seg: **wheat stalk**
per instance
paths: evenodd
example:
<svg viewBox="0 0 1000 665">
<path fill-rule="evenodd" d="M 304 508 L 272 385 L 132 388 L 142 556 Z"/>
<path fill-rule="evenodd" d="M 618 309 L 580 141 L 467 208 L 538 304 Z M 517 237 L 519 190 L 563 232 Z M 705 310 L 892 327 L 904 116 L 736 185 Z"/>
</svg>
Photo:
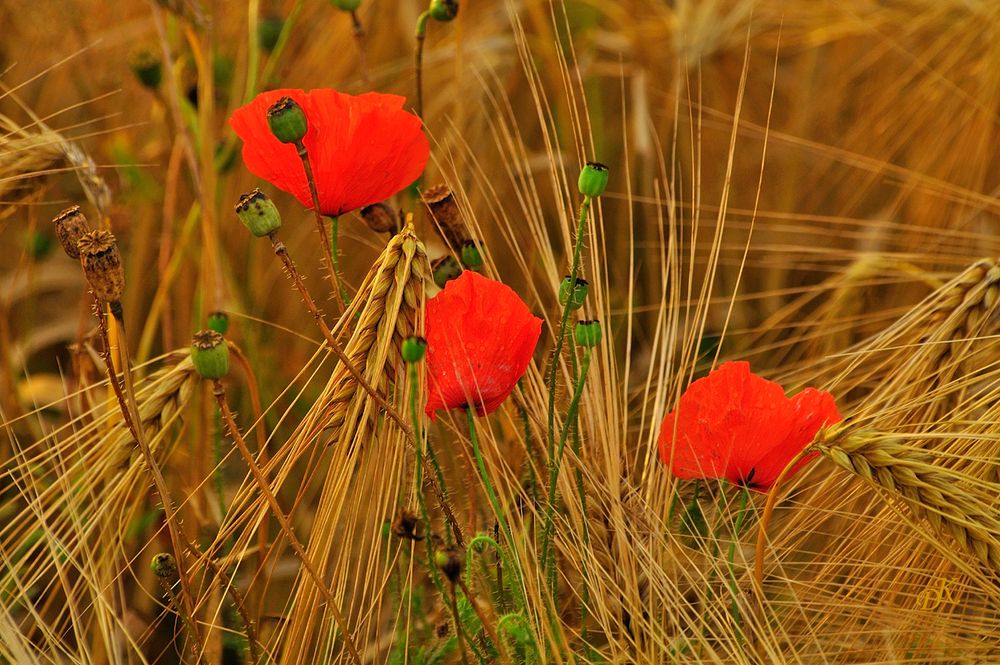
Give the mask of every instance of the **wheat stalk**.
<svg viewBox="0 0 1000 665">
<path fill-rule="evenodd" d="M 963 487 L 956 477 L 934 463 L 931 455 L 924 450 L 907 445 L 897 436 L 837 426 L 821 431 L 812 446 L 840 467 L 895 496 L 902 498 L 917 516 L 925 518 L 937 529 L 950 532 L 958 543 L 994 571 L 1000 571 L 1000 521 L 991 507 Z"/>
</svg>

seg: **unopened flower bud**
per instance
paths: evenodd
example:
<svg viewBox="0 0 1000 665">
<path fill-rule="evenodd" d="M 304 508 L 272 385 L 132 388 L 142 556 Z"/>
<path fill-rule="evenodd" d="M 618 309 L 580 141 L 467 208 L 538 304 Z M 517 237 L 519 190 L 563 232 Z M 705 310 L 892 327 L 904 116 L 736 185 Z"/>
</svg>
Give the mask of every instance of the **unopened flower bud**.
<svg viewBox="0 0 1000 665">
<path fill-rule="evenodd" d="M 589 283 L 585 280 L 581 278 L 574 279 L 570 276 L 566 276 L 561 282 L 559 292 L 559 304 L 565 307 L 569 303 L 570 310 L 577 310 L 583 307 L 587 297 L 589 289 Z"/>
<path fill-rule="evenodd" d="M 399 216 L 391 207 L 384 203 L 375 203 L 375 204 L 364 207 L 360 213 L 364 221 L 371 230 L 380 233 L 395 233 L 399 227 Z"/>
<path fill-rule="evenodd" d="M 169 580 L 177 578 L 178 574 L 178 570 L 176 561 L 173 555 L 169 553 L 158 553 L 152 557 L 151 564 L 151 568 L 155 576 L 161 579 Z"/>
<path fill-rule="evenodd" d="M 208 314 L 208 328 L 223 335 L 227 333 L 229 326 L 229 318 L 227 313 L 223 311 L 216 311 Z"/>
<path fill-rule="evenodd" d="M 202 378 L 210 380 L 218 380 L 225 376 L 229 369 L 229 362 L 228 347 L 222 335 L 214 330 L 201 330 L 192 337 L 191 358 L 195 369 Z"/>
<path fill-rule="evenodd" d="M 125 279 L 124 269 L 120 252 L 113 234 L 104 230 L 86 232 L 80 239 L 77 246 L 84 273 L 88 282 L 98 299 L 110 303 L 114 303 L 120 300 L 124 291 Z"/>
<path fill-rule="evenodd" d="M 608 167 L 598 162 L 588 162 L 582 170 L 579 176 L 578 185 L 579 192 L 585 196 L 593 198 L 599 196 L 604 192 L 608 182 L 609 176 Z"/>
<path fill-rule="evenodd" d="M 81 210 L 80 206 L 72 206 L 59 213 L 53 220 L 57 237 L 66 254 L 73 259 L 78 259 L 80 255 L 78 245 L 80 240 L 90 229 L 88 222 Z"/>
<path fill-rule="evenodd" d="M 276 46 L 284 26 L 284 21 L 280 16 L 268 15 L 261 18 L 258 24 L 257 36 L 260 48 L 267 53 L 270 53 Z"/>
<path fill-rule="evenodd" d="M 361 4 L 361 0 L 331 0 L 331 4 L 336 8 L 346 12 L 352 12 L 357 10 Z"/>
<path fill-rule="evenodd" d="M 241 221 L 251 232 L 255 237 L 262 237 L 270 235 L 279 229 L 281 225 L 281 217 L 275 204 L 258 188 L 249 193 L 241 195 L 235 210 Z"/>
<path fill-rule="evenodd" d="M 438 287 L 443 288 L 447 282 L 461 275 L 462 269 L 458 262 L 451 255 L 447 255 L 432 263 L 433 278 L 435 283 Z"/>
<path fill-rule="evenodd" d="M 583 347 L 593 348 L 600 344 L 602 337 L 602 333 L 600 323 L 597 319 L 577 322 L 574 333 L 576 344 Z"/>
<path fill-rule="evenodd" d="M 274 136 L 283 143 L 296 143 L 302 141 L 308 130 L 308 123 L 305 113 L 299 104 L 290 97 L 284 96 L 279 99 L 267 109 L 266 114 L 269 127 Z"/>
<path fill-rule="evenodd" d="M 452 584 L 456 583 L 460 579 L 463 569 L 463 562 L 459 549 L 453 545 L 442 549 L 436 550 L 434 555 L 435 563 L 444 575 Z"/>
<path fill-rule="evenodd" d="M 446 242 L 453 248 L 460 248 L 465 240 L 465 234 L 461 214 L 453 194 L 446 184 L 432 187 L 422 193 L 422 200 L 431 216 L 438 226 Z"/>
<path fill-rule="evenodd" d="M 476 241 L 470 240 L 462 244 L 461 253 L 462 262 L 467 268 L 474 269 L 481 267 L 484 263 L 480 244 Z"/>
<path fill-rule="evenodd" d="M 430 17 L 437 21 L 444 22 L 448 22 L 454 19 L 457 15 L 459 7 L 457 0 L 431 0 L 430 6 L 428 10 Z"/>
<path fill-rule="evenodd" d="M 417 336 L 405 338 L 402 344 L 401 349 L 401 354 L 405 362 L 410 363 L 420 362 L 424 358 L 427 347 L 427 342 L 425 338 Z"/>
<path fill-rule="evenodd" d="M 133 73 L 141 84 L 146 88 L 150 90 L 154 90 L 158 88 L 162 79 L 162 68 L 161 61 L 151 52 L 147 50 L 141 50 L 132 55 L 130 64 Z"/>
<path fill-rule="evenodd" d="M 406 508 L 402 508 L 397 514 L 392 523 L 391 528 L 392 534 L 402 539 L 417 541 L 423 540 L 423 536 L 418 534 L 418 530 L 419 520 L 416 514 Z"/>
</svg>

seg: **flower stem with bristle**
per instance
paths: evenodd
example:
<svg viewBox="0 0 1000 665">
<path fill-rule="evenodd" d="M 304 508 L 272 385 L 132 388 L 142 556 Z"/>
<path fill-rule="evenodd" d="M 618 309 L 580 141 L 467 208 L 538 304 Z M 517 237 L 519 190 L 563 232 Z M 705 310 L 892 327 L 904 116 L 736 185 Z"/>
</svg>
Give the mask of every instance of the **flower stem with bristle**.
<svg viewBox="0 0 1000 665">
<path fill-rule="evenodd" d="M 294 533 L 288 520 L 280 506 L 263 472 L 258 466 L 239 430 L 228 404 L 224 387 L 220 380 L 213 380 L 213 391 L 224 422 L 230 435 L 248 466 L 256 484 L 267 502 L 282 531 L 326 602 L 344 639 L 344 643 L 355 662 L 359 665 L 363 662 L 335 598 L 325 584 L 321 575 L 309 558 L 303 546 Z"/>
<path fill-rule="evenodd" d="M 302 162 L 308 184 L 313 205 L 314 218 L 321 238 L 327 269 L 335 292 L 341 292 L 340 279 L 337 270 L 336 260 L 332 251 L 331 241 L 328 235 L 322 212 L 315 178 L 308 153 L 304 143 L 300 140 L 295 143 L 295 147 Z"/>
<path fill-rule="evenodd" d="M 339 216 L 331 216 L 331 254 L 333 262 L 333 269 L 336 279 L 339 296 L 345 308 L 349 305 L 351 299 L 339 275 L 339 253 L 338 248 L 339 220 Z"/>
</svg>

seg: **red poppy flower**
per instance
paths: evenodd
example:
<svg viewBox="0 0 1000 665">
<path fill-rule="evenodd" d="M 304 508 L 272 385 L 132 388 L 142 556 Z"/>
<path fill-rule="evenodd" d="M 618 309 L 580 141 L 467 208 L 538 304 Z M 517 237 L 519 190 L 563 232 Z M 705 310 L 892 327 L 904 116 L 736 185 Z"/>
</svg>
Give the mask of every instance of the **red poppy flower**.
<svg viewBox="0 0 1000 665">
<path fill-rule="evenodd" d="M 787 398 L 781 386 L 752 373 L 746 361 L 725 363 L 705 377 L 693 382 L 681 397 L 676 408 L 664 418 L 658 441 L 660 460 L 670 466 L 677 478 L 724 478 L 735 484 L 761 491 L 769 489 L 786 465 L 808 445 L 822 426 L 838 422 L 842 419 L 830 393 L 808 387 L 791 398 Z M 790 471 L 795 472 L 816 455 L 808 455 Z"/>
<path fill-rule="evenodd" d="M 307 92 L 296 89 L 281 89 L 261 93 L 249 104 L 236 110 L 228 121 L 244 143 L 242 155 L 247 168 L 253 173 L 296 197 L 304 206 L 311 209 L 313 204 L 302 163 L 293 144 L 281 143 L 270 131 L 266 116 L 267 108 L 282 97 L 289 96 L 301 106 L 308 120 L 308 130 L 303 140 L 308 153 L 316 181 L 321 211 L 324 215 L 335 216 L 382 201 L 408 186 L 421 175 L 429 155 L 429 145 L 418 117 L 402 109 L 404 98 L 396 95 L 372 93 L 354 96 L 323 88 Z"/>
<path fill-rule="evenodd" d="M 449 281 L 441 292 L 427 302 L 425 331 L 427 342 L 428 401 L 425 412 L 434 420 L 437 410 L 463 408 L 472 404 L 479 416 L 494 412 L 509 395 L 527 368 L 541 333 L 542 320 L 534 316 L 513 290 L 501 283 L 489 279 L 468 269 L 457 278 Z"/>
</svg>

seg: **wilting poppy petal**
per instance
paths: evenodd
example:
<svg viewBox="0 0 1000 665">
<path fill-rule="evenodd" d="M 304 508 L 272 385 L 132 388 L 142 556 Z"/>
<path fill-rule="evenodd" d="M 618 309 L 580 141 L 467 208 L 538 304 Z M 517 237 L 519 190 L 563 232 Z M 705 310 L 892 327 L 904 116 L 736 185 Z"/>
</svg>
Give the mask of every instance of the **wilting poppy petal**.
<svg viewBox="0 0 1000 665">
<path fill-rule="evenodd" d="M 308 152 L 316 183 L 322 214 L 335 216 L 382 201 L 408 186 L 421 175 L 429 155 L 429 145 L 419 118 L 403 109 L 404 97 L 373 92 L 354 97 L 325 87 L 308 92 L 297 89 L 281 89 L 261 93 L 250 103 L 234 112 L 228 122 L 244 142 L 243 159 L 250 171 L 296 197 L 304 206 L 311 209 L 313 205 L 303 166 L 294 145 L 282 143 L 270 132 L 266 117 L 267 108 L 283 96 L 292 97 L 302 108 L 310 124 L 303 143 Z"/>
<path fill-rule="evenodd" d="M 660 461 L 671 466 L 673 474 L 680 478 L 725 478 L 733 483 L 764 491 L 770 487 L 787 464 L 810 442 L 821 427 L 841 420 L 831 394 L 808 387 L 792 399 L 786 397 L 780 385 L 753 374 L 747 362 L 727 362 L 707 376 L 692 383 L 682 396 L 676 408 L 664 418 L 658 442 Z M 795 466 L 794 472 L 809 460 L 811 456 Z"/>
<path fill-rule="evenodd" d="M 542 320 L 534 316 L 513 290 L 501 283 L 467 270 L 461 276 L 448 282 L 444 289 L 426 304 L 426 322 L 428 391 L 427 414 L 434 420 L 437 410 L 463 408 L 471 404 L 479 415 L 491 414 L 508 397 L 527 368 L 541 333 Z"/>
</svg>

